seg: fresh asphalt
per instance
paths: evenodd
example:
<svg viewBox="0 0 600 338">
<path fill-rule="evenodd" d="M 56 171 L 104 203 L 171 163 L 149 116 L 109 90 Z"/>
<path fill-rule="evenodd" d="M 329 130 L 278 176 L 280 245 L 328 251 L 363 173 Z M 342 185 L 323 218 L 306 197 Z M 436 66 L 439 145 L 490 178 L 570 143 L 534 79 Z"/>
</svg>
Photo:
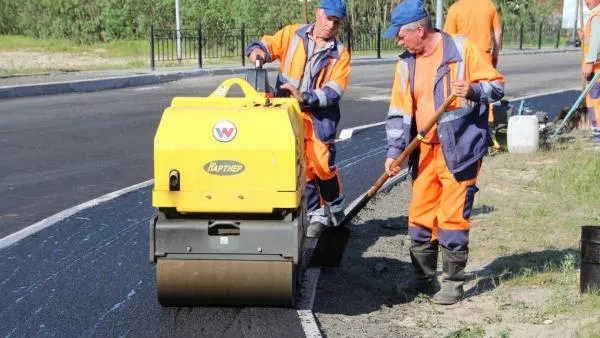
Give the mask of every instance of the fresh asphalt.
<svg viewBox="0 0 600 338">
<path fill-rule="evenodd" d="M 296 311 L 289 309 L 261 308 L 161 308 L 155 300 L 154 267 L 148 263 L 147 225 L 153 211 L 150 205 L 150 188 L 145 188 L 84 211 L 0 251 L 0 270 L 1 302 L 6 305 L 0 309 L 0 337 L 56 336 L 106 336 L 165 337 L 184 336 L 231 337 L 304 337 Z M 174 95 L 206 95 L 228 76 L 184 80 L 159 86 L 126 89 L 85 94 L 70 94 L 24 99 L 4 100 L 0 106 L 0 206 L 0 238 L 59 211 L 112 191 L 150 179 L 152 175 L 152 139 L 163 109 Z M 516 97 L 578 86 L 577 53 L 506 57 L 501 67 L 507 77 L 507 97 Z M 354 67 L 350 88 L 342 103 L 343 118 L 339 129 L 383 121 L 386 113 L 394 65 Z M 338 158 L 346 195 L 350 201 L 367 189 L 381 172 L 385 151 L 384 132 L 382 126 L 360 132 L 349 140 L 338 143 Z M 574 101 L 578 93 L 574 91 L 527 100 L 525 104 L 533 108 L 554 112 Z"/>
</svg>

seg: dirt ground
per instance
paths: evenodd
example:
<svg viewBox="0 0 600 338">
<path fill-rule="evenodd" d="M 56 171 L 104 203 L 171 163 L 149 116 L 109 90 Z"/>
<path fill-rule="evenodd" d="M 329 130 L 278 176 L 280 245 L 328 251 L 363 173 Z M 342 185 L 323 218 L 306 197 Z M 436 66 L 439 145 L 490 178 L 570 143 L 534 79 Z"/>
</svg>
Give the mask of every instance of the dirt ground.
<svg viewBox="0 0 600 338">
<path fill-rule="evenodd" d="M 406 212 L 410 194 L 410 182 L 402 182 L 389 193 L 377 196 L 355 219 L 342 266 L 336 269 L 323 269 L 315 306 L 315 314 L 323 332 L 328 337 L 516 337 L 575 337 L 583 326 L 600 322 L 598 312 L 590 313 L 588 317 L 557 316 L 545 318 L 539 316 L 548 305 L 554 290 L 543 286 L 506 287 L 502 285 L 497 286 L 489 277 L 491 273 L 488 268 L 495 261 L 474 261 L 470 259 L 468 264 L 469 280 L 465 287 L 466 295 L 464 300 L 452 306 L 442 306 L 431 303 L 426 295 L 406 294 L 402 288 L 402 283 L 409 277 L 412 270 L 408 250 L 410 241 L 408 237 Z M 471 234 L 471 242 L 485 241 L 485 224 L 474 222 Z M 590 333 L 585 336 L 594 336 L 599 333 Z M 573 295 L 577 295 L 577 290 L 572 290 Z"/>
</svg>

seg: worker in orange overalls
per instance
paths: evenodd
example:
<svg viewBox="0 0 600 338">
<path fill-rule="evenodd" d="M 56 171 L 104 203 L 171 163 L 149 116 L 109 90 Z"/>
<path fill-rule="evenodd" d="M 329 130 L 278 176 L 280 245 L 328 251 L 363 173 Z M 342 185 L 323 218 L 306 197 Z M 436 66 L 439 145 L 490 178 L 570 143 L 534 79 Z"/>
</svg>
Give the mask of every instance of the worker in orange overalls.
<svg viewBox="0 0 600 338">
<path fill-rule="evenodd" d="M 457 35 L 462 35 L 468 38 L 480 51 L 484 53 L 485 58 L 495 67 L 497 67 L 500 47 L 502 36 L 502 32 L 499 15 L 494 4 L 491 0 L 459 0 L 450 6 L 444 26 L 444 31 L 450 34 Z M 492 131 L 496 129 L 493 126 L 495 122 L 492 105 L 490 105 L 488 119 Z M 491 134 L 494 149 L 499 150 L 500 146 L 493 132 Z"/>
<path fill-rule="evenodd" d="M 267 62 L 281 60 L 276 85 L 276 96 L 292 96 L 298 99 L 303 109 L 307 183 L 305 194 L 307 198 L 309 225 L 306 236 L 317 238 L 325 226 L 336 225 L 343 217 L 344 197 L 337 167 L 335 163 L 335 138 L 340 116 L 339 102 L 347 86 L 350 73 L 350 56 L 348 50 L 335 36 L 346 13 L 346 5 L 344 0 L 321 0 L 319 7 L 315 11 L 315 22 L 307 25 L 289 25 L 272 35 L 266 35 L 260 40 L 249 45 L 245 51 L 253 63 L 259 55 Z"/>
<path fill-rule="evenodd" d="M 582 33 L 583 42 L 582 46 L 584 55 L 582 62 L 582 74 L 588 81 L 592 79 L 593 75 L 600 70 L 600 64 L 598 57 L 600 50 L 600 0 L 585 0 L 587 6 L 591 11 L 589 18 L 587 20 Z M 593 86 L 586 97 L 586 102 L 588 114 L 588 119 L 591 121 L 593 133 L 593 141 L 600 144 L 600 79 Z"/>
<path fill-rule="evenodd" d="M 487 152 L 489 144 L 487 113 L 489 103 L 501 99 L 504 94 L 504 78 L 487 60 L 477 46 L 462 36 L 454 36 L 435 30 L 430 23 L 429 16 L 420 0 L 404 0 L 392 11 L 390 28 L 384 33 L 384 38 L 396 38 L 399 46 L 406 49 L 396 67 L 388 115 L 385 122 L 388 144 L 387 156 L 384 165 L 386 171 L 391 177 L 400 171 L 400 166 L 392 169 L 391 165 L 415 136 L 423 139 L 419 147 L 409 158 L 408 165 L 412 173 L 412 198 L 408 211 L 409 235 L 411 239 L 410 254 L 415 273 L 407 286 L 408 291 L 432 292 L 437 265 L 439 246 L 443 254 L 443 275 L 441 289 L 433 296 L 432 301 L 439 304 L 454 304 L 462 298 L 468 252 L 470 218 L 475 194 L 478 190 L 476 182 L 482 159 Z M 431 130 L 426 134 L 421 130 L 451 93 L 457 96 Z"/>
<path fill-rule="evenodd" d="M 466 36 L 478 49 L 484 53 L 486 59 L 495 67 L 497 67 L 502 34 L 500 19 L 495 6 L 491 0 L 459 0 L 452 4 L 449 8 L 444 26 L 444 31 L 450 34 Z"/>
</svg>

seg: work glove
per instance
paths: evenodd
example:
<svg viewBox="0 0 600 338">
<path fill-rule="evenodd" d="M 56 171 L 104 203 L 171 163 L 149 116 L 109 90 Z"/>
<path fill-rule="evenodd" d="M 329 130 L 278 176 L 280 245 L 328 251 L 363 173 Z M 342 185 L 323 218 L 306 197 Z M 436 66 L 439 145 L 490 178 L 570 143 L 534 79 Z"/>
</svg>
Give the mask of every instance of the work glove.
<svg viewBox="0 0 600 338">
<path fill-rule="evenodd" d="M 318 98 L 314 97 L 307 92 L 303 92 L 301 97 L 300 104 L 302 110 L 305 111 L 309 111 L 314 112 L 316 107 L 318 106 Z"/>
</svg>

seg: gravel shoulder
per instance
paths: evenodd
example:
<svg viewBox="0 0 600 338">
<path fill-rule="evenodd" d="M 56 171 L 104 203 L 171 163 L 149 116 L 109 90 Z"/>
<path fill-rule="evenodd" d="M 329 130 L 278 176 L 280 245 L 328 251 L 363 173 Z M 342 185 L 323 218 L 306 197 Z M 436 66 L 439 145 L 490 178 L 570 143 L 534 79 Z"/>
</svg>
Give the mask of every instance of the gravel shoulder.
<svg viewBox="0 0 600 338">
<path fill-rule="evenodd" d="M 574 250 L 554 248 L 533 248 L 521 247 L 522 254 L 497 255 L 501 241 L 496 240 L 498 236 L 509 241 L 515 234 L 507 231 L 499 235 L 495 224 L 487 218 L 497 210 L 477 202 L 471 233 L 472 253 L 467 266 L 469 276 L 464 300 L 452 306 L 441 306 L 431 303 L 428 296 L 421 294 L 409 294 L 403 291 L 402 283 L 410 277 L 412 269 L 408 251 L 409 243 L 406 212 L 410 198 L 410 180 L 395 186 L 389 193 L 380 193 L 357 217 L 351 227 L 351 235 L 341 267 L 334 269 L 323 269 L 317 294 L 314 312 L 322 331 L 326 337 L 578 337 L 597 337 L 600 326 L 600 309 L 575 315 L 551 310 L 557 306 L 557 286 L 551 283 L 539 282 L 504 284 L 493 269 L 507 260 L 525 266 L 543 249 L 543 259 L 554 253 L 561 260 L 572 256 Z M 502 154 L 486 158 L 478 184 L 484 196 L 498 195 L 499 179 L 492 173 L 503 167 L 508 177 L 516 175 L 505 164 L 512 154 Z M 518 192 L 528 187 L 535 177 L 531 175 L 514 181 L 512 185 L 500 190 L 505 194 L 509 191 Z M 565 297 L 569 299 L 581 299 L 576 286 L 569 284 Z M 580 270 L 575 269 L 564 272 L 568 280 L 576 280 Z M 489 241 L 490 231 L 495 232 L 493 241 Z"/>
</svg>

